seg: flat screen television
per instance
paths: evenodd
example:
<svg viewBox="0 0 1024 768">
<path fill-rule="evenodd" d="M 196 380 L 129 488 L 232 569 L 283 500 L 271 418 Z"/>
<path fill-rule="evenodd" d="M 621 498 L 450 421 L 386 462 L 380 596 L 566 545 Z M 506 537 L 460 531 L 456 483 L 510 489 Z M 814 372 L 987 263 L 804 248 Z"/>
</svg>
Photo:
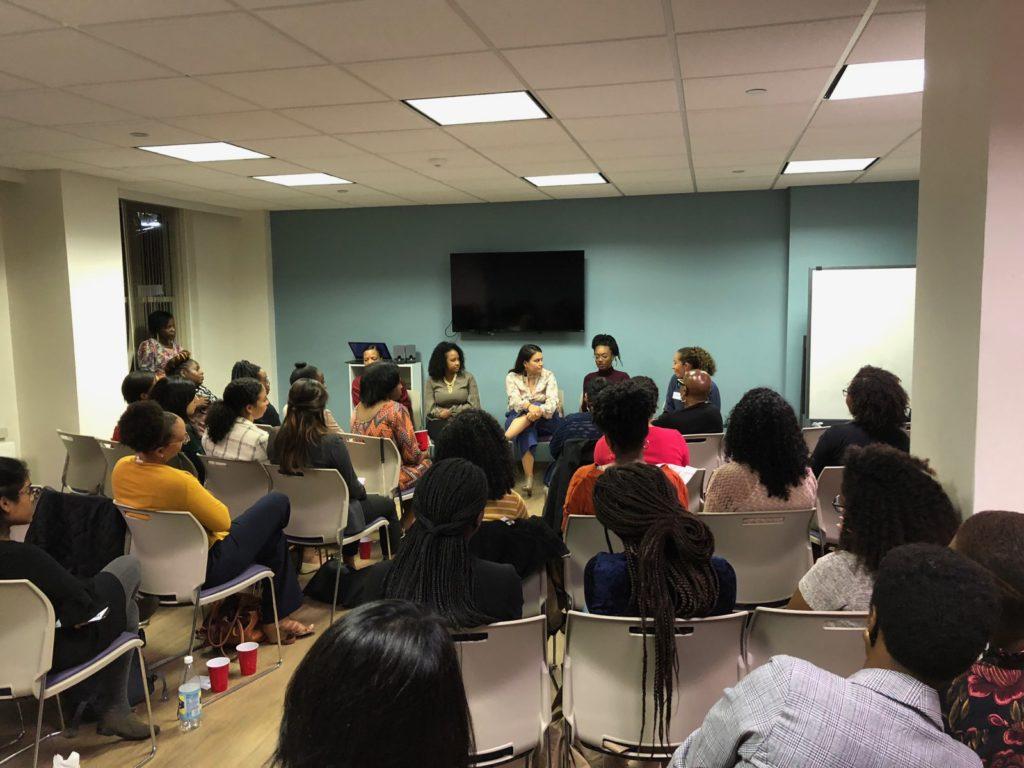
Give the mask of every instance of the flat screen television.
<svg viewBox="0 0 1024 768">
<path fill-rule="evenodd" d="M 454 332 L 535 332 L 584 331 L 584 251 L 541 251 L 537 252 L 474 253 L 454 253 L 450 254 L 452 326 Z"/>
</svg>

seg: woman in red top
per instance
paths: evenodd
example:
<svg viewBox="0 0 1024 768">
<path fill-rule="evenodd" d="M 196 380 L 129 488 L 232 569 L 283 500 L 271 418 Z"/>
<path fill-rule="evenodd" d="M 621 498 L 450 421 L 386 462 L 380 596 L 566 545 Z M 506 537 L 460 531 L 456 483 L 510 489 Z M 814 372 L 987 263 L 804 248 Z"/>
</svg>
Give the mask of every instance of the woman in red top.
<svg viewBox="0 0 1024 768">
<path fill-rule="evenodd" d="M 679 466 L 687 466 L 689 462 L 689 451 L 684 436 L 675 429 L 649 426 L 642 456 L 644 462 L 653 465 L 669 464 Z M 658 408 L 658 388 L 653 380 L 644 376 L 637 376 L 631 380 L 639 385 L 641 391 L 650 400 L 651 406 L 649 418 L 653 418 Z M 601 437 L 595 446 L 594 455 L 595 464 L 600 465 L 612 464 L 615 460 L 615 452 L 610 448 L 606 437 Z"/>
<path fill-rule="evenodd" d="M 368 367 L 382 359 L 379 350 L 373 346 L 369 346 L 363 352 L 362 358 L 364 367 Z M 353 379 L 351 387 L 351 395 L 353 409 L 361 403 L 361 394 L 362 376 L 358 376 Z M 397 402 L 404 406 L 408 412 L 411 420 L 413 416 L 411 400 L 407 388 L 400 381 L 400 396 L 396 398 Z"/>
</svg>

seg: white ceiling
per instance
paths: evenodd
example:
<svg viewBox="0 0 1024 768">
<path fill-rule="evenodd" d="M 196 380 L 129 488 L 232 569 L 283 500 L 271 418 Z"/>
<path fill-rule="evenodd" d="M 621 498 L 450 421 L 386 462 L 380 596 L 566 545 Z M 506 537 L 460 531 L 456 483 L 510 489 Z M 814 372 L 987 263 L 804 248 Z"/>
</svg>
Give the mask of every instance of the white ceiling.
<svg viewBox="0 0 1024 768">
<path fill-rule="evenodd" d="M 841 64 L 924 57 L 924 0 L 759 0 L 0 0 L 0 168 L 28 170 L 60 168 L 118 179 L 122 189 L 241 209 L 287 209 L 459 203 L 783 188 L 797 184 L 870 182 L 917 178 L 920 141 L 921 94 L 825 103 L 820 99 Z M 401 99 L 523 89 L 531 90 L 554 119 L 439 128 L 401 103 Z M 136 145 L 226 140 L 272 156 L 271 160 L 193 164 L 143 152 Z M 780 177 L 785 160 L 881 156 L 867 172 Z M 248 176 L 309 171 L 328 172 L 357 182 L 347 187 L 283 188 Z M 608 186 L 535 189 L 520 176 L 596 171 L 613 182 Z"/>
</svg>

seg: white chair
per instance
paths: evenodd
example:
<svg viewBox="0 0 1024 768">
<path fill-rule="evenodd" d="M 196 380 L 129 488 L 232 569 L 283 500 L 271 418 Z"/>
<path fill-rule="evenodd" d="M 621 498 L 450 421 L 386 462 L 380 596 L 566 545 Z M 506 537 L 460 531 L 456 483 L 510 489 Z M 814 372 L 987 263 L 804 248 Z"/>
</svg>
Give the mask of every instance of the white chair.
<svg viewBox="0 0 1024 768">
<path fill-rule="evenodd" d="M 544 614 L 547 597 L 547 574 L 546 569 L 542 569 L 526 578 L 522 581 L 523 603 L 523 617 L 531 617 Z"/>
<path fill-rule="evenodd" d="M 816 519 L 818 528 L 824 540 L 824 544 L 835 546 L 839 540 L 841 520 L 833 505 L 833 501 L 840 492 L 844 473 L 844 467 L 823 467 L 818 479 L 816 507 Z"/>
<path fill-rule="evenodd" d="M 474 730 L 475 751 L 470 758 L 473 766 L 493 766 L 513 760 L 534 750 L 541 742 L 551 715 L 550 681 L 546 659 L 545 616 L 536 616 L 453 633 Z"/>
<path fill-rule="evenodd" d="M 605 528 L 595 516 L 585 515 L 569 515 L 564 540 L 570 554 L 565 563 L 565 588 L 571 600 L 570 606 L 577 610 L 585 610 L 584 577 L 584 570 L 588 562 L 599 552 L 607 552 L 609 538 L 614 551 L 619 552 L 624 551 L 621 539 L 611 531 L 607 531 L 607 539 Z"/>
<path fill-rule="evenodd" d="M 808 535 L 809 525 L 815 513 L 813 509 L 801 510 L 758 511 L 727 513 L 701 514 L 700 518 L 713 532 L 715 543 L 715 554 L 728 560 L 736 572 L 738 605 L 750 605 L 782 601 L 791 597 L 800 579 L 814 563 Z"/>
<path fill-rule="evenodd" d="M 131 535 L 131 552 L 140 560 L 142 575 L 140 592 L 158 597 L 163 605 L 193 605 L 193 612 L 187 652 L 191 656 L 195 646 L 195 636 L 202 607 L 243 591 L 265 580 L 264 588 L 271 590 L 274 623 L 278 639 L 276 664 L 233 685 L 227 693 L 233 692 L 279 668 L 282 663 L 281 635 L 273 582 L 274 572 L 268 567 L 256 564 L 251 565 L 231 581 L 216 586 L 204 587 L 209 545 L 206 531 L 191 513 L 180 511 L 161 511 L 136 509 L 114 501 L 124 518 Z M 227 694 L 219 694 L 206 699 L 204 703 L 210 703 Z M 157 667 L 177 657 L 171 657 L 150 666 Z"/>
<path fill-rule="evenodd" d="M 783 654 L 806 660 L 841 677 L 847 677 L 862 668 L 865 657 L 863 633 L 867 618 L 867 612 L 832 612 L 794 611 L 778 608 L 757 607 L 747 631 L 745 646 L 747 674 L 766 662 L 773 656 Z"/>
<path fill-rule="evenodd" d="M 695 514 L 699 513 L 703 506 L 703 490 L 706 485 L 705 479 L 708 471 L 704 468 L 698 468 L 686 483 L 688 498 L 688 510 Z"/>
<path fill-rule="evenodd" d="M 826 426 L 812 426 L 810 427 L 804 427 L 802 431 L 804 439 L 808 447 L 809 452 L 813 453 L 818 442 L 823 433 L 829 428 Z"/>
<path fill-rule="evenodd" d="M 96 438 L 96 441 L 99 446 L 104 458 L 106 462 L 106 470 L 103 491 L 103 495 L 113 499 L 112 476 L 112 471 L 119 460 L 125 457 L 135 455 L 135 451 L 126 445 L 116 441 Z"/>
<path fill-rule="evenodd" d="M 391 498 L 397 493 L 402 462 L 400 453 L 392 439 L 346 433 L 342 436 L 356 475 L 362 479 L 366 492 Z"/>
<path fill-rule="evenodd" d="M 724 433 L 706 433 L 704 434 L 684 435 L 689 450 L 690 460 L 688 465 L 705 469 L 704 482 L 702 490 L 706 489 L 709 480 L 714 470 L 721 466 L 724 461 Z"/>
<path fill-rule="evenodd" d="M 653 700 L 650 681 L 647 686 L 646 725 L 641 735 L 643 643 L 647 644 L 649 676 L 654 666 L 653 628 L 649 624 L 644 632 L 638 618 L 599 616 L 570 610 L 567 622 L 565 657 L 563 668 L 563 709 L 567 720 L 582 743 L 589 748 L 626 758 L 650 756 L 651 751 L 666 758 L 694 730 L 699 727 L 709 709 L 717 702 L 725 688 L 736 685 L 743 669 L 741 645 L 747 611 L 717 617 L 676 621 L 676 645 L 679 667 L 673 695 L 673 705 L 667 746 L 656 743 L 653 719 Z"/>
<path fill-rule="evenodd" d="M 227 506 L 232 519 L 236 518 L 247 510 L 259 499 L 270 492 L 272 486 L 270 477 L 262 464 L 254 461 L 242 461 L 201 455 L 200 459 L 205 469 L 206 475 L 205 488 Z"/>
<path fill-rule="evenodd" d="M 18 619 L 5 621 L 0 628 L 0 701 L 32 696 L 39 702 L 34 743 L 5 758 L 2 762 L 33 748 L 33 766 L 38 766 L 45 701 L 60 694 L 97 673 L 125 654 L 137 649 L 142 680 L 146 681 L 146 669 L 141 650 L 144 644 L 137 633 L 124 632 L 99 654 L 81 665 L 57 672 L 51 672 L 56 621 L 53 606 L 43 593 L 28 580 L 0 581 L 0 614 Z M 143 685 L 150 730 L 150 751 L 136 766 L 147 764 L 156 754 L 157 746 L 148 687 Z M 57 698 L 62 730 L 65 721 Z M 59 731 L 45 737 L 56 735 Z"/>
<path fill-rule="evenodd" d="M 92 494 L 100 494 L 103 488 L 107 470 L 107 463 L 95 437 L 57 430 L 57 433 L 65 448 L 66 454 L 61 479 L 63 492 L 69 490 L 77 493 Z"/>
<path fill-rule="evenodd" d="M 267 464 L 267 470 L 270 475 L 274 490 L 288 495 L 291 505 L 290 521 L 284 532 L 288 541 L 295 544 L 318 547 L 336 544 L 340 547 L 352 543 L 356 543 L 362 538 L 376 532 L 379 538 L 382 554 L 386 560 L 392 557 L 388 535 L 388 521 L 382 517 L 370 522 L 359 532 L 347 536 L 343 534 L 348 522 L 349 490 L 337 469 L 304 469 L 301 475 L 283 474 L 277 465 Z M 330 620 L 333 624 L 342 568 L 337 568 Z"/>
<path fill-rule="evenodd" d="M 255 426 L 269 434 L 274 434 L 279 428 L 271 425 L 263 424 L 256 423 Z"/>
</svg>

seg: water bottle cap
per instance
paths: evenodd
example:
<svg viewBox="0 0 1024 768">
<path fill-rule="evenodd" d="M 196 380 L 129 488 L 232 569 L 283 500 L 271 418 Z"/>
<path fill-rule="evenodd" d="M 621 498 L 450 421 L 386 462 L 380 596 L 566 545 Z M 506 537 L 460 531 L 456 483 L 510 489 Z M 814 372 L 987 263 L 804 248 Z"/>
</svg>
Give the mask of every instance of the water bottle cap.
<svg viewBox="0 0 1024 768">
<path fill-rule="evenodd" d="M 192 664 L 193 662 L 193 657 L 188 655 L 187 654 L 184 658 L 184 663 L 187 664 Z"/>
</svg>

